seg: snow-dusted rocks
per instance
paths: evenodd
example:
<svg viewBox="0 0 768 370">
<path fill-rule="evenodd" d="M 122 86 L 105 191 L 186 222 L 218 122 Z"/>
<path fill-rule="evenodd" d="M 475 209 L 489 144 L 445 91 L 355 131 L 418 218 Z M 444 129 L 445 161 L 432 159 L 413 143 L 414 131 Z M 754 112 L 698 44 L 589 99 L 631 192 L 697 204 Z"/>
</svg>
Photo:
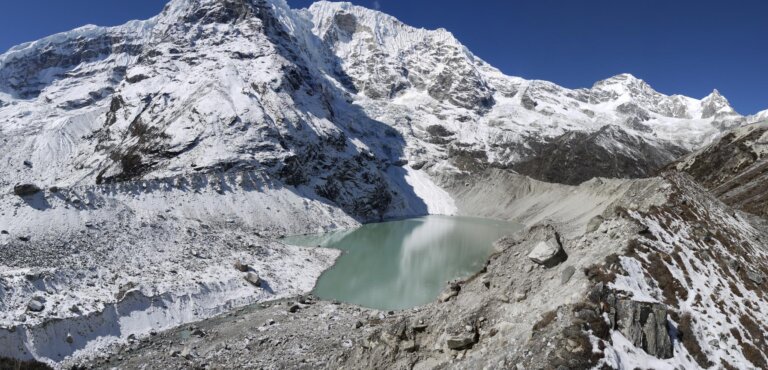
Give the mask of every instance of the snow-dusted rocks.
<svg viewBox="0 0 768 370">
<path fill-rule="evenodd" d="M 36 297 L 29 301 L 29 302 L 27 306 L 29 311 L 34 312 L 40 312 L 44 310 L 45 308 L 45 302 L 43 298 L 41 297 Z"/>
</svg>

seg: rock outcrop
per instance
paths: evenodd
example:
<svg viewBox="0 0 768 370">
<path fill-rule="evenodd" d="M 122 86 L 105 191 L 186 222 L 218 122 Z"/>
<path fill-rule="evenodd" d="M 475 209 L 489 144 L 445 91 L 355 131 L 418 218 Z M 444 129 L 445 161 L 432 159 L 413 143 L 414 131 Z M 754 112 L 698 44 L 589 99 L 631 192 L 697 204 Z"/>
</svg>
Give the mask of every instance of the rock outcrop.
<svg viewBox="0 0 768 370">
<path fill-rule="evenodd" d="M 14 186 L 13 191 L 15 195 L 22 197 L 28 197 L 36 194 L 42 191 L 41 188 L 34 184 L 28 183 L 18 184 Z"/>
</svg>

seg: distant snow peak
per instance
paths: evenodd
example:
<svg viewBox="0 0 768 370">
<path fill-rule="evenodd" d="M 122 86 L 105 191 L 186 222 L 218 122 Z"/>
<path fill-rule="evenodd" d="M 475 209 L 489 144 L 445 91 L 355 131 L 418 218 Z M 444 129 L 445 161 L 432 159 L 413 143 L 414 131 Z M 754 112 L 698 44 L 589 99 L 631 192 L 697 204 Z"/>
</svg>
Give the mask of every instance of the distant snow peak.
<svg viewBox="0 0 768 370">
<path fill-rule="evenodd" d="M 709 118 L 718 115 L 736 114 L 735 110 L 731 107 L 729 101 L 723 96 L 720 93 L 717 89 L 714 89 L 712 93 L 711 93 L 701 101 L 702 109 L 702 118 Z"/>
<path fill-rule="evenodd" d="M 600 90 L 606 90 L 615 92 L 620 96 L 627 95 L 631 97 L 655 95 L 659 95 L 660 94 L 643 80 L 638 78 L 631 74 L 627 73 L 623 73 L 604 80 L 596 82 L 593 87 L 593 89 Z"/>
</svg>

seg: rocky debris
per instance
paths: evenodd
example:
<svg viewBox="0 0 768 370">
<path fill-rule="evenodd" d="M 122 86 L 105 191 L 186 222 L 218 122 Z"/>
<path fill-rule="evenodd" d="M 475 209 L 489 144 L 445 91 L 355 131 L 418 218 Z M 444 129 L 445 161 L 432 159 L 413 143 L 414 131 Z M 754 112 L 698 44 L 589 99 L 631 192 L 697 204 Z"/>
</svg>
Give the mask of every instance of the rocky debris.
<svg viewBox="0 0 768 370">
<path fill-rule="evenodd" d="M 413 340 L 406 340 L 401 342 L 399 348 L 404 351 L 407 352 L 413 352 L 417 350 L 418 348 L 418 344 Z"/>
<path fill-rule="evenodd" d="M 479 336 L 477 322 L 473 319 L 468 320 L 463 320 L 450 327 L 447 331 L 446 346 L 452 350 L 462 350 L 470 348 L 479 341 Z"/>
<path fill-rule="evenodd" d="M 29 311 L 36 312 L 42 312 L 45 308 L 45 300 L 41 297 L 36 297 L 29 301 L 29 302 L 27 306 Z"/>
<path fill-rule="evenodd" d="M 19 184 L 15 185 L 13 190 L 14 194 L 20 197 L 28 197 L 36 194 L 42 191 L 37 185 L 29 183 Z"/>
<path fill-rule="evenodd" d="M 514 299 L 515 297 L 515 302 L 520 302 L 524 301 L 527 297 L 527 293 L 524 291 L 516 293 L 515 292 Z"/>
<path fill-rule="evenodd" d="M 602 224 L 604 220 L 604 219 L 601 215 L 597 215 L 592 218 L 588 223 L 586 228 L 586 232 L 588 233 L 597 231 Z"/>
<path fill-rule="evenodd" d="M 451 281 L 439 296 L 438 299 L 439 302 L 448 302 L 451 298 L 456 297 L 459 293 L 461 289 L 461 285 L 455 281 Z"/>
<path fill-rule="evenodd" d="M 758 285 L 761 285 L 764 281 L 765 277 L 761 272 L 753 270 L 747 270 L 746 274 L 749 279 L 753 282 Z"/>
<path fill-rule="evenodd" d="M 234 263 L 234 265 L 235 269 L 241 272 L 247 272 L 251 269 L 250 268 L 247 264 L 245 264 L 240 261 L 238 261 Z"/>
<path fill-rule="evenodd" d="M 456 350 L 461 350 L 469 348 L 477 342 L 477 335 L 474 333 L 461 333 L 455 335 L 449 336 L 446 340 L 446 344 L 449 349 Z"/>
<path fill-rule="evenodd" d="M 642 136 L 613 124 L 604 126 L 595 132 L 581 131 L 571 131 L 544 142 L 532 143 L 534 153 L 530 153 L 521 161 L 511 166 L 515 171 L 541 181 L 577 185 L 594 178 L 636 178 L 649 177 L 680 156 L 688 153 L 687 149 L 672 143 L 660 145 L 646 141 Z M 605 142 L 617 143 L 609 148 L 604 147 Z M 633 148 L 630 150 L 617 150 L 610 148 Z M 603 159 L 611 158 L 610 162 Z"/>
<path fill-rule="evenodd" d="M 566 284 L 571 278 L 575 272 L 576 271 L 575 267 L 571 266 L 568 266 L 562 271 L 561 276 L 561 284 Z"/>
<path fill-rule="evenodd" d="M 262 280 L 257 272 L 248 272 L 245 276 L 245 280 L 253 285 L 257 287 L 261 287 L 262 283 Z"/>
<path fill-rule="evenodd" d="M 179 356 L 185 359 L 189 360 L 197 356 L 193 349 L 188 346 L 186 346 L 180 351 Z"/>
</svg>

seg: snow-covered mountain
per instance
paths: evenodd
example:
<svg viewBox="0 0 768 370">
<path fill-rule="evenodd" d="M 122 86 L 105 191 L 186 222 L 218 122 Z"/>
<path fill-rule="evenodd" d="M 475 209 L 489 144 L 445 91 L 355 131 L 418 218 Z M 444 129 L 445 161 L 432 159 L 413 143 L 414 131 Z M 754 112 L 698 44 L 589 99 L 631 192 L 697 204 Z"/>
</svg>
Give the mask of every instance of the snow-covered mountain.
<svg viewBox="0 0 768 370">
<path fill-rule="evenodd" d="M 588 136 L 580 145 L 626 159 L 634 169 L 615 168 L 590 174 L 621 177 L 646 175 L 664 163 L 711 140 L 724 128 L 732 127 L 743 120 L 716 91 L 702 100 L 658 93 L 642 80 L 625 73 L 596 83 L 592 88 L 572 90 L 547 82 L 507 76 L 472 54 L 447 31 L 414 29 L 385 14 L 346 3 L 320 2 L 305 10 L 291 10 L 283 1 L 205 0 L 173 0 L 158 17 L 110 28 L 88 26 L 12 48 L 0 57 L 0 113 L 3 152 L 9 153 L 0 169 L 4 189 L 23 179 L 47 186 L 104 183 L 172 176 L 234 168 L 251 169 L 280 177 L 286 184 L 304 184 L 349 208 L 359 192 L 380 194 L 389 181 L 386 173 L 391 165 L 409 163 L 411 168 L 452 167 L 464 170 L 492 166 L 524 169 L 553 161 L 545 147 L 564 141 L 575 131 Z M 349 167 L 366 167 L 365 178 L 346 179 Z M 580 182 L 590 177 L 569 175 L 567 182 Z M 599 135 L 610 124 L 618 135 Z M 382 210 L 359 210 L 364 214 L 386 212 Z"/>
<path fill-rule="evenodd" d="M 658 208 L 670 186 L 688 187 L 688 180 L 638 182 L 597 179 L 579 187 L 543 183 L 510 173 L 514 171 L 550 182 L 577 184 L 594 177 L 646 177 L 679 157 L 711 142 L 725 131 L 764 116 L 741 117 L 717 91 L 702 99 L 659 93 L 641 79 L 624 73 L 582 89 L 568 89 L 549 82 L 507 76 L 470 52 L 449 31 L 415 29 L 386 14 L 347 3 L 319 2 L 307 9 L 290 9 L 284 0 L 172 0 L 157 17 L 116 27 L 88 26 L 14 47 L 0 57 L 0 280 L 0 356 L 40 359 L 57 365 L 100 350 L 105 346 L 223 313 L 247 304 L 305 293 L 338 253 L 326 250 L 288 248 L 275 240 L 281 235 L 347 228 L 380 218 L 432 214 L 453 214 L 518 219 L 523 209 L 530 225 L 549 218 L 560 219 L 574 242 L 573 258 L 587 268 L 641 235 L 650 247 L 670 255 L 682 240 L 686 250 L 697 251 L 698 240 L 686 228 L 670 231 L 665 228 L 695 222 L 675 216 L 684 199 L 668 208 Z M 696 210 L 717 221 L 715 234 L 749 232 L 741 244 L 755 244 L 762 237 L 746 219 L 724 220 L 730 209 L 708 198 Z M 633 354 L 632 343 L 618 343 L 614 364 L 639 364 L 616 356 Z M 539 268 L 534 275 L 548 285 L 557 286 L 556 270 Z M 244 279 L 244 265 L 260 272 L 266 287 Z M 711 343 L 711 358 L 735 356 L 742 365 L 741 351 L 726 349 L 718 353 Z M 625 265 L 628 284 L 645 281 L 641 271 Z M 584 227 L 603 216 L 611 222 L 584 235 Z M 632 220 L 648 221 L 658 216 L 658 222 L 638 234 Z M 655 283 L 643 283 L 634 291 L 659 293 Z M 709 301 L 697 321 L 722 306 Z M 514 329 L 517 336 L 528 333 L 527 327 Z M 580 276 L 582 294 L 590 285 Z M 687 308 L 670 299 L 670 308 Z M 648 203 L 640 215 L 636 203 Z M 645 248 L 636 257 L 646 262 Z"/>
</svg>

